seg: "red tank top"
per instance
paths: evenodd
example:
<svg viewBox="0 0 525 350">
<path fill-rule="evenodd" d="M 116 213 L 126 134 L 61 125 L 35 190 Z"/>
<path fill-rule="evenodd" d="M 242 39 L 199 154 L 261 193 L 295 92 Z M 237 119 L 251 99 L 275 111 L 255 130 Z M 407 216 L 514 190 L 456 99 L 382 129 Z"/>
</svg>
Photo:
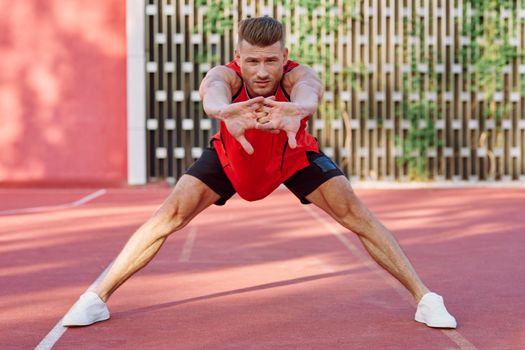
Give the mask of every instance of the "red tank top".
<svg viewBox="0 0 525 350">
<path fill-rule="evenodd" d="M 277 134 L 255 129 L 246 130 L 245 136 L 254 148 L 254 153 L 250 155 L 246 153 L 238 141 L 228 131 L 225 124 L 221 120 L 219 132 L 212 137 L 212 141 L 224 170 L 238 194 L 245 200 L 252 201 L 262 199 L 271 193 L 283 182 L 299 170 L 309 165 L 306 155 L 306 151 L 312 151 L 319 152 L 316 139 L 306 131 L 307 122 L 311 116 L 302 119 L 300 127 L 296 136 L 297 148 L 291 149 L 288 145 L 288 139 L 284 130 Z M 250 99 L 243 80 L 239 91 L 233 98 L 232 104 Z M 289 96 L 282 86 L 282 79 L 275 94 L 276 101 L 290 102 Z M 299 65 L 296 62 L 288 61 L 284 68 L 284 75 Z M 232 69 L 242 78 L 239 65 L 233 61 L 225 66 Z"/>
</svg>

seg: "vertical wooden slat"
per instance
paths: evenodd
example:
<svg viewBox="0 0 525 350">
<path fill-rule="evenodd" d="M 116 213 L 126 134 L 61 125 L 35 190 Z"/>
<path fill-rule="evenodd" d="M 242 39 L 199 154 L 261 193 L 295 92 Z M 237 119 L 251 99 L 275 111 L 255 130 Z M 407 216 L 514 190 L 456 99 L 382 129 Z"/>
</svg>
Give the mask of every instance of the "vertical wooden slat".
<svg viewBox="0 0 525 350">
<path fill-rule="evenodd" d="M 201 7 L 196 10 L 198 11 L 197 24 L 198 32 L 201 36 L 201 42 L 198 46 L 198 50 L 197 54 L 198 58 L 197 66 L 198 70 L 198 81 L 195 87 L 195 96 L 198 97 L 198 90 L 200 86 L 200 82 L 204 77 L 208 69 L 208 65 L 203 58 L 206 51 L 206 47 L 209 47 L 209 39 L 204 34 L 204 24 L 206 15 L 203 8 Z M 199 157 L 202 152 L 208 145 L 208 141 L 211 136 L 207 128 L 209 125 L 205 119 L 207 119 L 202 107 L 202 103 L 199 96 L 199 100 L 195 102 L 195 106 L 196 114 L 194 122 L 195 123 L 195 127 L 198 131 L 195 147 L 199 153 L 195 154 L 192 153 L 193 160 Z"/>
<path fill-rule="evenodd" d="M 503 111 L 500 120 L 500 130 L 497 134 L 497 141 L 501 148 L 502 152 L 499 163 L 500 169 L 500 180 L 506 181 L 508 178 L 507 174 L 508 170 L 508 162 L 509 156 L 508 143 L 508 139 L 509 133 L 506 125 L 508 121 L 507 117 Z M 507 81 L 507 75 L 505 71 L 503 71 L 500 77 L 502 80 L 502 85 L 498 92 L 503 94 L 501 99 L 499 103 L 500 108 L 504 108 L 504 107 L 507 102 L 507 96 L 506 91 L 508 86 Z M 500 9 L 500 20 L 503 26 L 505 25 L 506 21 L 504 17 L 504 12 L 505 8 L 503 5 Z M 503 34 L 502 37 L 503 40 Z"/>
<path fill-rule="evenodd" d="M 469 181 L 479 181 L 480 176 L 477 145 L 479 138 L 479 125 L 478 116 L 476 115 L 477 107 L 477 95 L 471 91 L 475 83 L 475 74 L 470 70 L 473 65 L 472 58 L 474 49 L 472 44 L 475 39 L 473 36 L 474 28 L 469 33 L 465 33 L 469 40 L 469 47 L 467 59 L 467 75 L 468 83 L 465 90 L 469 91 L 469 100 L 468 113 L 470 118 L 469 123 L 473 125 L 467 125 L 467 131 L 469 136 L 468 145 L 470 152 L 470 157 L 469 164 L 470 168 Z M 474 13 L 474 8 L 471 3 L 467 5 L 472 14 L 468 19 L 471 26 L 473 28 L 477 14 Z"/>
<path fill-rule="evenodd" d="M 385 21 L 383 39 L 386 49 L 385 61 L 390 67 L 390 71 L 384 73 L 386 74 L 384 94 L 385 99 L 384 102 L 385 137 L 385 181 L 393 181 L 395 178 L 395 165 L 394 156 L 395 142 L 394 126 L 395 114 L 393 98 L 393 93 L 395 90 L 395 76 L 394 72 L 395 66 L 395 55 L 393 42 L 392 38 L 395 33 L 395 19 L 394 15 L 395 9 L 395 5 L 392 0 L 389 0 L 387 6 L 390 15 L 385 14 Z"/>
<path fill-rule="evenodd" d="M 438 78 L 436 73 L 437 57 L 437 53 L 439 49 L 437 40 L 438 36 L 438 25 L 437 6 L 438 0 L 430 0 L 428 6 L 427 14 L 429 18 L 428 22 L 430 27 L 428 32 L 432 39 L 432 54 L 429 53 L 429 63 L 428 74 L 431 74 L 432 85 L 429 91 L 433 93 L 434 95 L 433 105 L 434 109 L 430 119 L 434 127 L 433 138 L 434 136 L 434 143 L 432 149 L 435 155 L 432 159 L 431 169 L 430 170 L 429 175 L 432 180 L 436 180 L 439 175 L 438 171 L 439 169 L 439 156 L 437 144 L 438 137 L 437 122 L 439 117 L 438 106 Z"/>
<path fill-rule="evenodd" d="M 362 57 L 365 68 L 365 73 L 362 88 L 366 99 L 361 103 L 363 112 L 361 116 L 362 146 L 365 152 L 361 156 L 362 170 L 361 177 L 368 180 L 371 168 L 370 164 L 372 155 L 371 152 L 371 145 L 368 124 L 369 113 L 371 112 L 371 105 L 372 101 L 370 100 L 371 90 L 371 75 L 368 69 L 371 63 L 369 53 L 371 49 L 369 45 L 361 45 L 361 49 Z M 364 15 L 363 31 L 362 34 L 366 42 L 370 43 L 370 26 L 371 26 L 369 14 L 370 0 L 363 0 L 365 17 Z"/>
<path fill-rule="evenodd" d="M 352 149 L 350 155 L 352 160 L 350 162 L 350 177 L 353 182 L 358 181 L 361 173 L 361 164 L 359 152 L 361 142 L 360 133 L 360 102 L 358 98 L 359 92 L 357 88 L 351 90 L 350 116 L 351 148 Z M 349 46 L 351 62 L 356 63 L 358 67 L 362 62 L 360 56 L 361 49 L 358 40 L 361 31 L 360 30 L 361 23 L 356 19 L 352 19 L 351 24 L 351 33 Z M 353 72 L 350 77 L 350 79 L 355 79 L 356 82 L 361 81 L 361 76 L 360 72 Z M 359 2 L 356 12 L 361 13 L 361 5 Z"/>
<path fill-rule="evenodd" d="M 498 144 L 497 134 L 496 130 L 499 126 L 494 117 L 486 118 L 485 124 L 487 129 L 488 141 L 488 146 L 490 150 L 491 156 L 490 170 L 489 180 L 500 180 L 500 168 L 501 170 L 500 161 L 501 158 L 499 154 L 501 150 Z M 491 107 L 487 100 L 486 102 L 485 100 L 484 109 L 490 109 Z M 496 109 L 499 104 L 495 101 Z"/>
<path fill-rule="evenodd" d="M 363 37 L 366 38 L 366 16 L 363 16 L 361 21 L 356 22 L 357 31 L 356 32 L 356 39 L 357 43 L 356 48 L 356 59 L 360 67 L 364 67 L 362 71 L 359 72 L 359 77 L 358 81 L 359 85 L 359 90 L 356 96 L 356 113 L 355 117 L 359 126 L 356 147 L 356 169 L 358 172 L 356 175 L 360 180 L 365 178 L 368 173 L 368 168 L 365 159 L 369 158 L 366 149 L 368 139 L 366 136 L 366 122 L 365 120 L 367 109 L 366 101 L 360 99 L 362 94 L 365 98 L 368 94 L 367 85 L 366 86 L 367 78 L 366 68 L 368 63 L 366 59 L 365 51 L 365 47 L 361 41 Z M 368 5 L 366 1 L 361 1 L 359 5 L 361 14 L 364 14 L 364 8 Z"/>
<path fill-rule="evenodd" d="M 525 57 L 522 56 L 521 59 L 517 60 L 519 64 L 518 73 L 518 83 L 520 94 L 520 99 L 517 105 L 518 133 L 518 140 L 520 152 L 518 170 L 519 168 L 518 181 L 525 181 L 525 89 L 521 88 L 525 86 L 525 70 L 521 73 L 521 67 L 525 67 Z M 525 52 L 525 19 L 520 17 L 518 24 L 519 48 L 521 52 Z M 525 10 L 525 1 L 522 0 L 518 2 L 518 14 Z"/>
<path fill-rule="evenodd" d="M 365 159 L 367 164 L 366 167 L 367 174 L 365 174 L 367 180 L 377 180 L 377 156 L 376 152 L 377 142 L 376 127 L 369 127 L 377 122 L 377 110 L 375 98 L 377 72 L 371 72 L 370 69 L 376 69 L 377 54 L 376 35 L 377 32 L 375 24 L 376 24 L 374 13 L 375 9 L 374 0 L 366 0 L 365 18 L 365 35 L 368 45 L 364 45 L 366 68 L 367 68 L 366 79 L 366 85 L 367 99 L 364 117 L 365 124 L 366 146 L 368 155 Z"/>
<path fill-rule="evenodd" d="M 463 95 L 469 91 L 467 67 L 468 61 L 465 61 L 460 49 L 464 48 L 462 42 L 464 39 L 464 34 L 460 28 L 467 23 L 463 23 L 465 18 L 468 24 L 468 16 L 462 16 L 467 13 L 468 4 L 460 3 L 459 6 L 461 17 L 459 17 L 457 34 L 459 39 L 458 47 L 459 47 L 458 61 L 461 66 L 462 71 L 458 76 L 458 95 L 455 97 L 458 99 L 459 111 L 459 115 L 461 118 L 460 140 L 461 176 L 461 180 L 469 180 L 471 174 L 470 159 L 470 151 L 469 147 L 470 143 L 469 126 L 470 116 L 469 109 L 470 105 L 469 102 L 464 100 L 465 95 Z"/>
<path fill-rule="evenodd" d="M 167 144 L 168 137 L 165 125 L 166 116 L 168 115 L 168 105 L 169 101 L 167 77 L 165 70 L 165 66 L 167 61 L 167 57 L 168 51 L 167 46 L 169 45 L 167 27 L 167 17 L 165 14 L 165 10 L 166 0 L 161 0 L 159 3 L 159 33 L 162 34 L 163 38 L 162 42 L 158 45 L 160 63 L 158 66 L 158 82 L 159 80 L 158 90 L 163 92 L 162 99 L 158 101 L 159 107 L 159 115 L 158 146 L 157 150 L 160 152 L 161 157 L 159 157 L 159 173 L 160 177 L 164 178 L 168 177 L 168 149 Z"/>
<path fill-rule="evenodd" d="M 350 124 L 350 120 L 352 112 L 351 88 L 352 76 L 351 70 L 354 63 L 351 58 L 352 52 L 351 48 L 352 22 L 352 16 L 341 17 L 342 27 L 345 29 L 339 33 L 341 55 L 345 58 L 341 60 L 341 88 L 342 90 L 340 98 L 342 129 L 343 147 L 340 165 L 342 169 L 349 178 L 353 177 L 351 160 L 353 159 L 352 154 L 352 128 Z M 351 4 L 340 0 L 339 3 L 342 13 L 351 14 Z"/>
<path fill-rule="evenodd" d="M 175 101 L 174 115 L 175 123 L 175 130 L 174 135 L 175 139 L 173 143 L 173 152 L 175 171 L 177 178 L 183 174 L 183 158 L 180 151 L 184 149 L 183 138 L 182 120 L 185 114 L 185 108 L 184 99 L 185 101 L 184 87 L 186 79 L 183 70 L 183 66 L 185 59 L 185 45 L 184 45 L 186 33 L 184 14 L 184 0 L 176 0 L 174 3 L 176 24 L 174 27 L 173 39 L 174 47 L 174 67 L 175 71 L 174 76 L 175 80 L 174 94 L 171 98 Z"/>
<path fill-rule="evenodd" d="M 511 70 L 509 78 L 510 82 L 511 102 L 510 115 L 512 122 L 512 129 L 510 143 L 511 149 L 511 153 L 510 176 L 512 181 L 518 179 L 519 173 L 519 155 L 513 153 L 514 151 L 519 150 L 518 135 L 518 116 L 517 112 L 519 100 L 515 102 L 512 94 L 519 91 L 518 79 L 519 77 L 517 59 L 510 63 L 511 67 Z M 510 18 L 510 27 L 509 31 L 512 42 L 513 41 L 518 38 L 518 29 L 519 27 L 517 18 L 511 15 Z M 512 3 L 516 10 L 520 6 L 516 3 Z"/>
<path fill-rule="evenodd" d="M 173 71 L 175 67 L 173 60 L 174 58 L 174 47 L 173 43 L 174 23 L 173 15 L 174 9 L 172 2 L 169 0 L 164 3 L 165 31 L 166 36 L 165 53 L 165 59 L 164 68 L 166 96 L 164 122 L 165 138 L 166 158 L 165 162 L 166 168 L 164 172 L 167 179 L 172 183 L 175 181 L 176 177 L 174 173 L 175 168 L 174 163 L 173 149 L 174 141 L 174 130 L 175 122 L 173 118 L 174 114 L 174 103 L 173 99 L 174 85 L 174 78 Z"/>
<path fill-rule="evenodd" d="M 423 33 L 423 39 L 418 37 L 418 45 L 419 49 L 417 75 L 420 79 L 420 89 L 422 92 L 419 103 L 423 109 L 424 112 L 419 116 L 418 129 L 419 131 L 423 131 L 429 127 L 431 115 L 429 109 L 430 76 L 428 67 L 429 61 L 428 59 L 430 46 L 429 39 L 429 32 L 430 28 L 428 12 L 429 8 L 428 0 L 420 0 L 418 11 L 418 14 L 420 26 L 420 32 Z M 432 163 L 432 158 L 430 154 L 428 139 L 425 137 L 420 148 L 420 163 L 425 166 L 423 171 L 427 172 L 431 169 Z"/>
<path fill-rule="evenodd" d="M 503 181 L 511 181 L 513 176 L 514 162 L 514 157 L 512 152 L 514 141 L 513 112 L 510 110 L 503 115 L 503 123 L 504 153 L 504 159 L 505 163 L 504 168 L 504 174 Z M 507 66 L 508 70 L 504 72 L 504 85 L 503 89 L 504 93 L 504 105 L 510 107 L 512 103 L 511 98 L 511 94 L 513 90 L 512 69 L 513 62 L 507 62 Z M 503 22 L 507 32 L 506 36 L 509 41 L 513 38 L 511 11 L 511 7 L 504 7 L 509 16 L 504 17 Z M 511 1 L 509 1 L 509 5 L 512 6 Z"/>
<path fill-rule="evenodd" d="M 157 63 L 156 73 L 154 76 L 154 102 L 153 117 L 156 121 L 156 132 L 152 132 L 152 150 L 155 157 L 154 172 L 154 178 L 161 178 L 163 174 L 161 173 L 160 166 L 161 161 L 157 156 L 157 151 L 160 146 L 159 137 L 162 122 L 161 117 L 161 110 L 159 104 L 159 95 L 162 95 L 162 91 L 160 88 L 161 82 L 160 73 L 161 65 L 163 64 L 162 57 L 159 53 L 159 34 L 162 34 L 161 21 L 161 14 L 162 0 L 155 0 L 156 9 L 156 13 L 154 17 L 154 37 L 153 61 Z"/>
<path fill-rule="evenodd" d="M 435 63 L 434 56 L 434 52 L 436 51 L 435 40 L 435 18 L 432 7 L 435 0 L 425 0 L 424 6 L 425 10 L 425 49 L 427 53 L 425 57 L 426 71 L 424 74 L 426 78 L 426 88 L 425 101 L 429 108 L 426 117 L 427 129 L 431 127 L 435 127 L 436 112 L 435 108 L 436 104 L 435 97 L 435 77 L 433 67 Z M 436 175 L 436 167 L 437 153 L 434 145 L 429 140 L 427 143 L 427 158 L 428 162 L 427 167 L 428 171 L 428 175 L 431 179 L 435 179 Z M 435 128 L 433 134 L 435 137 Z M 430 110 L 430 106 L 434 107 Z"/>
<path fill-rule="evenodd" d="M 321 105 L 314 121 L 313 126 L 315 134 L 320 143 L 320 148 L 323 149 L 327 144 L 326 129 L 324 125 L 323 115 L 326 115 L 326 105 Z M 318 27 L 318 18 L 315 11 L 310 17 L 307 13 L 306 8 L 301 7 L 301 1 L 296 1 L 298 8 L 304 13 L 299 16 L 300 21 L 311 21 L 313 29 L 312 33 L 306 36 L 305 40 L 308 44 L 308 47 L 313 48 L 315 51 L 316 44 L 310 45 L 310 35 L 319 40 L 321 34 Z M 322 68 L 323 68 L 322 62 L 314 62 L 313 68 L 315 69 L 324 85 L 325 78 L 325 74 Z M 322 56 L 324 51 L 322 43 L 319 43 L 320 47 L 320 55 Z M 329 87 L 325 85 L 325 95 L 329 91 Z M 297 30 L 299 30 L 300 22 L 296 22 Z"/>
<path fill-rule="evenodd" d="M 454 83 L 453 88 L 454 113 L 452 122 L 454 138 L 453 142 L 455 151 L 456 173 L 456 177 L 452 179 L 456 181 L 467 179 L 466 178 L 465 160 L 461 150 L 464 148 L 464 134 L 463 121 L 464 117 L 463 112 L 463 102 L 461 101 L 461 97 L 463 86 L 462 72 L 463 64 L 460 49 L 461 31 L 462 13 L 460 1 L 455 1 L 454 8 L 455 17 L 453 23 L 454 57 L 453 61 L 458 70 L 452 70 Z"/>
<path fill-rule="evenodd" d="M 503 145 L 503 141 L 501 136 L 503 132 L 502 131 L 502 121 L 500 117 L 500 121 L 495 120 L 496 127 L 493 133 L 493 137 L 494 143 L 493 143 L 496 154 L 496 179 L 501 180 L 504 173 L 504 156 L 505 150 Z M 502 107 L 502 102 L 496 101 L 495 105 L 497 110 Z M 500 10 L 499 15 L 499 19 L 502 20 L 502 14 Z M 496 78 L 497 79 L 502 79 L 502 74 Z M 501 92 L 501 88 L 495 92 Z"/>
<path fill-rule="evenodd" d="M 320 26 L 316 24 L 325 20 L 325 11 L 327 3 L 327 0 L 321 0 L 321 7 L 315 10 L 314 9 L 313 21 L 316 31 L 314 35 L 317 41 L 319 39 L 320 53 L 322 58 L 321 62 L 317 62 L 321 70 L 320 74 L 323 82 L 328 80 L 329 73 L 327 67 L 330 63 L 327 59 L 327 46 L 324 40 L 326 36 L 326 30 L 324 25 Z M 332 151 L 333 150 L 330 137 L 329 122 L 331 117 L 328 104 L 324 104 L 321 115 L 319 119 L 325 121 L 321 130 L 322 147 L 324 151 L 329 156 L 333 156 Z M 331 86 L 326 85 L 325 100 L 327 95 L 332 94 Z"/>
<path fill-rule="evenodd" d="M 435 179 L 438 181 L 444 181 L 446 175 L 445 172 L 445 164 L 443 154 L 444 147 L 441 143 L 444 137 L 444 129 L 445 125 L 444 114 L 445 105 L 443 95 L 445 88 L 445 75 L 441 67 L 444 67 L 444 47 L 443 42 L 445 26 L 444 5 L 442 0 L 435 0 L 434 3 L 433 11 L 435 22 L 434 32 L 436 47 L 435 47 L 433 60 L 436 79 L 436 88 L 438 92 L 436 98 L 436 116 L 435 120 L 436 132 L 436 152 L 437 154 Z"/>
<path fill-rule="evenodd" d="M 452 122 L 454 110 L 454 103 L 448 96 L 453 98 L 454 74 L 452 73 L 452 69 L 454 62 L 454 55 L 453 44 L 449 43 L 454 39 L 454 19 L 452 15 L 452 12 L 454 8 L 454 1 L 445 1 L 445 11 L 447 18 L 446 22 L 445 41 L 446 59 L 445 72 L 446 80 L 445 93 L 446 107 L 445 112 L 446 120 L 445 145 L 444 153 L 446 161 L 446 169 L 447 167 L 446 179 L 452 179 L 456 174 L 454 158 L 454 135 L 452 127 Z"/>
<path fill-rule="evenodd" d="M 403 91 L 402 101 L 405 106 L 406 101 L 410 101 L 409 90 L 410 92 L 410 86 L 412 82 L 411 72 L 406 72 L 405 69 L 406 66 L 410 67 L 411 59 L 411 55 L 413 48 L 409 41 L 411 34 L 411 30 L 412 24 L 410 20 L 410 17 L 413 12 L 411 2 L 404 0 L 399 10 L 401 22 L 405 20 L 407 12 L 408 12 L 407 24 L 402 26 L 402 40 L 404 49 L 404 53 L 400 68 L 401 82 L 408 84 L 408 91 Z M 408 124 L 407 116 L 403 113 L 407 112 L 402 107 L 402 111 L 399 122 L 399 130 L 400 148 L 403 149 L 405 141 L 407 137 L 407 130 L 404 124 Z M 400 168 L 399 177 L 402 181 L 406 181 L 408 177 L 407 167 L 404 163 Z"/>
<path fill-rule="evenodd" d="M 237 43 L 237 39 L 238 31 L 237 32 L 238 22 L 246 17 L 239 17 L 238 3 L 230 3 L 232 6 L 228 5 L 229 13 L 230 11 L 229 17 L 233 22 L 233 30 L 227 30 L 225 34 L 226 39 L 224 48 L 220 49 L 224 51 L 223 54 L 225 58 L 223 61 L 223 64 L 227 63 L 231 61 L 235 58 L 234 55 L 234 51 L 236 47 Z"/>
<path fill-rule="evenodd" d="M 328 0 L 328 8 L 329 12 L 330 28 L 334 28 L 327 31 L 326 36 L 326 40 L 328 41 L 328 45 L 330 61 L 328 72 L 333 86 L 330 107 L 331 121 L 330 126 L 333 151 L 332 158 L 340 162 L 340 147 L 339 132 L 337 128 L 337 120 L 339 120 L 340 116 L 336 114 L 336 108 L 339 98 L 337 95 L 338 91 L 338 79 L 339 73 L 336 72 L 337 68 L 337 62 L 341 59 L 336 55 L 337 51 L 337 42 L 335 38 L 335 34 L 340 27 L 339 24 L 336 28 L 336 20 L 335 22 L 336 15 L 335 11 L 337 10 L 337 0 Z"/>
<path fill-rule="evenodd" d="M 192 33 L 194 12 L 193 11 L 192 1 L 189 2 L 181 1 L 181 18 L 184 30 L 184 40 L 181 48 L 182 54 L 182 58 L 181 59 L 183 68 L 182 73 L 184 83 L 182 88 L 184 99 L 182 102 L 182 115 L 180 116 L 181 122 L 181 146 L 184 152 L 181 154 L 180 167 L 183 173 L 186 169 L 188 164 L 188 160 L 191 156 L 192 138 L 192 129 L 190 124 L 192 115 L 192 103 L 190 99 L 193 82 L 193 70 L 189 67 L 193 68 L 193 64 L 192 60 L 193 52 Z M 191 14 L 187 12 L 191 10 Z"/>
<path fill-rule="evenodd" d="M 379 148 L 382 146 L 380 142 L 381 132 L 378 121 L 379 121 L 381 110 L 380 102 L 376 99 L 376 94 L 381 88 L 382 76 L 380 68 L 381 56 L 382 52 L 381 45 L 376 41 L 379 34 L 380 20 L 380 12 L 377 0 L 371 0 L 369 4 L 371 10 L 369 16 L 371 30 L 369 38 L 369 43 L 371 50 L 370 64 L 373 70 L 373 71 L 369 76 L 371 77 L 370 92 L 370 104 L 371 108 L 370 113 L 367 117 L 367 121 L 370 121 L 376 127 L 370 128 L 369 134 L 371 139 L 370 147 L 371 165 L 370 179 L 374 180 L 378 180 L 380 173 L 380 159 Z"/>
<path fill-rule="evenodd" d="M 395 28 L 393 35 L 392 40 L 397 39 L 394 45 L 395 49 L 394 66 L 395 81 L 394 90 L 392 97 L 394 108 L 394 131 L 397 138 L 395 141 L 394 157 L 395 169 L 395 178 L 400 179 L 402 175 L 402 167 L 400 164 L 400 160 L 402 136 L 401 120 L 402 118 L 402 100 L 395 98 L 395 97 L 399 96 L 403 97 L 403 79 L 402 66 L 404 62 L 404 47 L 402 44 L 405 37 L 403 26 L 403 22 L 401 10 L 405 3 L 401 1 L 393 1 L 392 9 L 394 14 Z"/>
<path fill-rule="evenodd" d="M 374 67 L 376 56 L 377 58 L 374 32 L 375 34 L 374 7 L 373 0 L 367 0 L 365 3 L 365 15 L 364 32 L 365 44 L 363 48 L 365 68 L 365 79 L 363 89 L 366 95 L 366 99 L 364 103 L 364 113 L 362 114 L 363 122 L 364 147 L 366 150 L 366 155 L 363 159 L 364 169 L 363 179 L 368 180 L 374 179 L 377 173 L 376 166 L 376 151 L 374 147 L 375 141 L 375 128 L 369 128 L 370 124 L 376 123 L 376 110 L 374 94 L 376 87 L 375 74 L 371 72 Z"/>
<path fill-rule="evenodd" d="M 193 101 L 193 94 L 198 88 L 197 56 L 196 54 L 200 33 L 194 33 L 193 30 L 197 25 L 197 20 L 199 16 L 199 9 L 195 7 L 194 0 L 190 0 L 188 3 L 188 7 L 192 12 L 186 16 L 189 37 L 186 60 L 186 66 L 191 69 L 187 74 L 187 84 L 185 92 L 187 107 L 187 113 L 185 117 L 183 129 L 185 129 L 184 133 L 185 143 L 184 141 L 185 154 L 183 166 L 185 171 L 193 162 L 192 149 L 197 146 L 196 133 L 198 127 L 197 123 L 198 113 L 196 102 Z"/>
</svg>

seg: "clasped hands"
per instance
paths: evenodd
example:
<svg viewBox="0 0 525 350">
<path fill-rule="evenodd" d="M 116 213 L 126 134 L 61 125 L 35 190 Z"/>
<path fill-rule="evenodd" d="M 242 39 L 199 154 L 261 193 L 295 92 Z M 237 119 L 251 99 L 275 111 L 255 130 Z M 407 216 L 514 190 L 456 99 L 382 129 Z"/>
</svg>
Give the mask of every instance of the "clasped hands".
<svg viewBox="0 0 525 350">
<path fill-rule="evenodd" d="M 298 104 L 291 102 L 281 102 L 275 101 L 274 97 L 266 97 L 259 96 L 246 101 L 230 104 L 221 111 L 219 116 L 224 122 L 229 132 L 241 145 L 246 152 L 251 155 L 254 151 L 253 147 L 248 141 L 244 135 L 245 131 L 249 129 L 257 129 L 279 134 L 281 130 L 287 133 L 289 147 L 293 148 L 297 147 L 296 136 L 301 123 L 301 119 L 306 116 L 302 109 Z"/>
</svg>

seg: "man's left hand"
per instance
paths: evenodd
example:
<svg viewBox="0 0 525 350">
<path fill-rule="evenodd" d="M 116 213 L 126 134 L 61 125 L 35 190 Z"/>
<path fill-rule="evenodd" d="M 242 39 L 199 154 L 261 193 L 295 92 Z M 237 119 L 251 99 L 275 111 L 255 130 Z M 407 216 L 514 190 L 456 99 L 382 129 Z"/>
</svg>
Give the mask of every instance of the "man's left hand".
<svg viewBox="0 0 525 350">
<path fill-rule="evenodd" d="M 269 131 L 281 130 L 285 131 L 288 137 L 288 143 L 291 148 L 297 147 L 296 136 L 301 124 L 301 119 L 305 117 L 306 115 L 303 110 L 298 104 L 291 102 L 280 102 L 276 101 L 272 98 L 266 98 L 264 101 L 264 111 L 268 114 L 264 117 L 258 118 L 257 121 L 256 128 L 260 130 L 271 130 Z"/>
</svg>

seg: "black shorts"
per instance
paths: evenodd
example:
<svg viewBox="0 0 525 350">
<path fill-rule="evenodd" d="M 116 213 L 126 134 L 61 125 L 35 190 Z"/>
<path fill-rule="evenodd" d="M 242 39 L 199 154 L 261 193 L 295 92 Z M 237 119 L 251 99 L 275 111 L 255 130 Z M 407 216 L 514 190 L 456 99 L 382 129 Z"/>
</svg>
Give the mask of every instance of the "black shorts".
<svg viewBox="0 0 525 350">
<path fill-rule="evenodd" d="M 322 153 L 318 153 L 308 150 L 307 155 L 310 165 L 298 171 L 283 183 L 304 205 L 310 203 L 305 197 L 311 193 L 330 178 L 344 174 L 329 157 Z M 199 159 L 186 171 L 186 174 L 196 177 L 202 181 L 221 197 L 215 204 L 218 205 L 224 205 L 228 199 L 232 197 L 236 192 L 233 186 L 224 171 L 214 148 L 206 148 Z"/>
</svg>

